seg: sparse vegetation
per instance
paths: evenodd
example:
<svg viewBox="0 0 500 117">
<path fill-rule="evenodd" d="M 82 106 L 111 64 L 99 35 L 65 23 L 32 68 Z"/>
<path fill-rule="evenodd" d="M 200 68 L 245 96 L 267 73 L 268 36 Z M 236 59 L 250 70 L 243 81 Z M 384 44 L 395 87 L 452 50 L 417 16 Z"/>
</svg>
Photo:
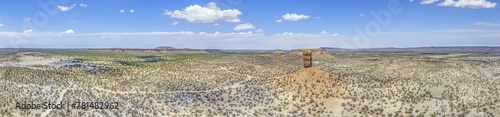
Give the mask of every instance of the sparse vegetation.
<svg viewBox="0 0 500 117">
<path fill-rule="evenodd" d="M 336 53 L 332 56 L 313 54 L 315 68 L 303 69 L 301 54 L 293 53 L 288 54 L 276 53 L 208 54 L 122 53 L 113 53 L 69 50 L 59 51 L 5 53 L 0 54 L 0 88 L 5 90 L 0 91 L 0 116 L 180 116 L 460 116 L 471 115 L 500 116 L 500 88 L 500 57 L 471 53 L 465 54 L 447 53 L 443 54 L 399 53 Z M 120 110 L 23 110 L 15 109 L 15 102 L 27 101 L 42 102 L 62 101 L 98 101 L 119 102 Z M 45 60 L 58 61 L 75 61 L 80 64 L 61 66 L 46 64 Z"/>
</svg>

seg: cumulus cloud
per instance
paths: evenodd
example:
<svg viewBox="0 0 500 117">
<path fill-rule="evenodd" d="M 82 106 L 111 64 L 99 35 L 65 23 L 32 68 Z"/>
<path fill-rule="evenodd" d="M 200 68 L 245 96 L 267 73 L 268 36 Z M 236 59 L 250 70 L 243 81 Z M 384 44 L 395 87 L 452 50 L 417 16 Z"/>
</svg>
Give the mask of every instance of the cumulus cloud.
<svg viewBox="0 0 500 117">
<path fill-rule="evenodd" d="M 422 4 L 432 4 L 439 1 L 440 0 L 423 0 L 419 3 Z"/>
<path fill-rule="evenodd" d="M 261 28 L 259 29 L 257 29 L 256 32 L 259 33 L 263 33 L 265 31 Z"/>
<path fill-rule="evenodd" d="M 496 26 L 496 27 L 500 26 L 500 24 L 496 23 L 482 22 L 478 22 L 474 23 L 474 25 L 483 26 Z"/>
<path fill-rule="evenodd" d="M 31 20 L 31 18 L 25 18 L 22 20 L 26 22 Z"/>
<path fill-rule="evenodd" d="M 218 23 L 216 23 L 212 25 L 216 26 L 219 26 L 221 24 Z"/>
<path fill-rule="evenodd" d="M 459 1 L 451 0 L 445 0 L 445 1 L 437 5 L 440 6 L 457 7 L 467 8 L 471 8 L 475 9 L 480 8 L 495 8 L 495 7 L 497 3 L 493 3 L 485 0 L 457 0 Z"/>
<path fill-rule="evenodd" d="M 72 9 L 77 5 L 75 4 L 70 5 L 72 6 L 63 6 L 59 5 L 57 6 L 61 12 L 62 10 L 63 12 L 68 11 Z"/>
<path fill-rule="evenodd" d="M 444 30 L 439 30 L 434 32 L 447 33 L 500 33 L 500 30 L 496 30 L 480 29 L 448 29 Z"/>
<path fill-rule="evenodd" d="M 30 33 L 34 31 L 31 29 L 27 29 L 23 31 L 25 32 L 23 33 Z"/>
<path fill-rule="evenodd" d="M 290 21 L 297 21 L 307 19 L 311 16 L 303 15 L 305 14 L 301 14 L 291 13 L 293 14 L 288 13 L 283 15 L 282 15 L 281 19 L 275 20 L 277 21 L 274 21 L 279 23 L 283 21 L 283 20 Z"/>
<path fill-rule="evenodd" d="M 61 33 L 70 34 L 74 34 L 76 32 L 74 30 L 70 29 L 68 30 L 67 30 Z"/>
<path fill-rule="evenodd" d="M 455 7 L 466 8 L 478 9 L 479 8 L 495 8 L 497 3 L 490 2 L 486 0 L 444 0 L 444 1 L 437 4 L 437 6 Z M 438 2 L 441 0 L 423 0 L 419 3 L 422 4 L 433 4 Z"/>
<path fill-rule="evenodd" d="M 234 30 L 244 30 L 251 29 L 255 29 L 255 26 L 251 25 L 253 24 L 248 23 L 243 23 L 245 24 L 240 24 L 235 27 L 234 26 Z"/>
<path fill-rule="evenodd" d="M 124 13 L 125 11 L 126 10 L 122 9 L 118 11 L 121 13 Z"/>
<path fill-rule="evenodd" d="M 4 26 L 2 25 L 4 24 L 0 23 L 0 27 Z"/>
<path fill-rule="evenodd" d="M 177 10 L 171 11 L 167 10 L 162 14 L 164 15 L 172 17 L 170 18 L 184 19 L 188 21 L 188 22 L 201 23 L 213 23 L 218 21 L 221 20 L 228 22 L 240 22 L 240 19 L 237 17 L 243 13 L 238 10 L 239 9 L 232 9 L 222 10 L 218 7 L 216 3 L 212 2 L 211 2 L 203 6 L 195 5 L 191 5 L 181 10 Z"/>
<path fill-rule="evenodd" d="M 311 16 L 309 16 L 302 14 L 297 14 L 293 13 L 293 14 L 288 13 L 282 16 L 283 21 L 284 20 L 291 21 L 297 21 L 307 19 Z"/>
<path fill-rule="evenodd" d="M 134 13 L 136 11 L 132 9 L 129 10 L 130 13 Z"/>
<path fill-rule="evenodd" d="M 87 7 L 89 5 L 85 4 L 82 3 L 78 5 L 81 7 Z"/>
<path fill-rule="evenodd" d="M 174 21 L 171 25 L 177 25 L 179 22 L 178 21 Z"/>
<path fill-rule="evenodd" d="M 321 34 L 329 34 L 329 33 L 323 30 L 322 32 L 321 30 Z"/>
</svg>

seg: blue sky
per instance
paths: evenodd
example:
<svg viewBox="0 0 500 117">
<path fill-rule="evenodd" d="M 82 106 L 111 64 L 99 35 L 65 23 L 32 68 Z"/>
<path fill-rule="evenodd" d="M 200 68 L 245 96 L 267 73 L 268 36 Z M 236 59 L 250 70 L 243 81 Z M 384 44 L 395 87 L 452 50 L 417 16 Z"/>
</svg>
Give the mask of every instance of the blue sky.
<svg viewBox="0 0 500 117">
<path fill-rule="evenodd" d="M 397 47 L 440 46 L 500 46 L 500 11 L 497 7 L 498 0 L 348 0 L 209 0 L 187 1 L 161 0 L 152 1 L 129 0 L 109 0 L 105 1 L 89 0 L 5 0 L 0 2 L 0 47 L 51 48 L 95 48 L 102 47 L 143 48 L 152 48 L 158 46 L 171 46 L 181 48 L 253 49 L 277 49 L 332 47 L 351 48 Z"/>
</svg>

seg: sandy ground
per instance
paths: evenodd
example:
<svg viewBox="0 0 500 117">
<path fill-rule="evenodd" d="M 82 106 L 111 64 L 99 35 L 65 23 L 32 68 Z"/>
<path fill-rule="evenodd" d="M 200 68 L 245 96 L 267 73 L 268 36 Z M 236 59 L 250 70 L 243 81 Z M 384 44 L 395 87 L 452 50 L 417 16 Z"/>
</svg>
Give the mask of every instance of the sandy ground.
<svg viewBox="0 0 500 117">
<path fill-rule="evenodd" d="M 18 53 L 17 55 L 21 56 L 17 59 L 19 59 L 18 63 L 17 61 L 12 61 L 0 62 L 0 66 L 6 66 L 25 67 L 31 67 L 35 65 L 50 65 L 50 63 L 53 63 L 61 60 L 65 60 L 69 59 L 68 57 L 56 56 L 43 56 L 31 55 L 34 54 L 41 54 L 39 53 L 34 53 L 29 52 L 25 53 Z"/>
<path fill-rule="evenodd" d="M 233 74 L 238 74 L 242 77 L 241 81 L 235 82 L 229 82 L 218 88 L 196 91 L 166 91 L 152 92 L 148 90 L 130 91 L 119 91 L 108 89 L 104 87 L 87 87 L 85 90 L 98 94 L 115 95 L 146 95 L 150 96 L 159 95 L 162 97 L 165 95 L 184 94 L 204 94 L 221 91 L 227 91 L 231 90 L 233 93 L 222 92 L 220 98 L 229 99 L 229 95 L 238 100 L 232 102 L 220 101 L 214 101 L 215 106 L 210 106 L 210 104 L 199 102 L 193 105 L 183 107 L 179 106 L 180 110 L 176 115 L 191 115 L 199 110 L 203 112 L 205 108 L 218 107 L 226 107 L 239 101 L 244 102 L 249 101 L 253 101 L 255 97 L 245 96 L 241 91 L 245 91 L 247 86 L 251 89 L 252 93 L 262 94 L 263 96 L 256 98 L 263 98 L 267 96 L 265 92 L 279 95 L 272 101 L 266 101 L 255 106 L 249 106 L 233 107 L 230 109 L 241 110 L 260 113 L 253 116 L 264 116 L 266 112 L 271 112 L 280 113 L 286 115 L 293 115 L 288 113 L 295 110 L 294 104 L 301 105 L 301 110 L 307 110 L 311 108 L 319 109 L 312 105 L 321 103 L 325 105 L 318 108 L 326 107 L 327 115 L 336 117 L 345 116 L 381 116 L 383 115 L 365 114 L 359 114 L 363 111 L 379 111 L 376 109 L 382 109 L 382 114 L 391 114 L 398 113 L 402 116 L 430 115 L 436 111 L 442 114 L 437 116 L 452 116 L 444 114 L 458 113 L 456 109 L 452 110 L 445 108 L 450 107 L 451 103 L 457 104 L 457 101 L 446 99 L 446 92 L 453 89 L 442 84 L 423 87 L 424 91 L 429 91 L 430 96 L 424 97 L 422 101 L 418 101 L 411 104 L 404 102 L 395 98 L 390 98 L 355 100 L 347 98 L 341 98 L 347 95 L 355 95 L 351 98 L 364 96 L 369 97 L 375 95 L 358 95 L 366 93 L 362 91 L 376 91 L 377 94 L 390 95 L 396 89 L 410 88 L 409 91 L 419 91 L 414 89 L 420 86 L 415 83 L 410 83 L 402 85 L 387 85 L 387 87 L 362 87 L 354 85 L 355 83 L 349 84 L 335 83 L 337 78 L 329 73 L 317 68 L 306 68 L 287 74 L 283 76 L 273 77 L 271 81 L 256 85 L 246 83 L 259 77 L 252 74 L 243 74 L 238 72 L 232 71 L 231 67 L 225 66 L 213 67 L 221 72 Z M 0 66 L 9 66 L 32 67 L 36 65 L 49 65 L 54 62 L 66 59 L 65 57 L 45 56 L 37 56 L 27 53 L 19 53 L 18 62 L 12 61 L 4 62 L 0 62 Z M 493 111 L 492 116 L 500 116 L 500 111 L 493 109 L 499 105 L 497 102 L 491 105 L 469 108 L 471 112 L 464 116 L 490 116 L 484 112 L 481 112 L 482 108 L 487 108 Z M 389 66 L 384 68 L 392 70 L 400 70 L 413 67 L 419 65 L 416 63 L 407 63 L 396 66 Z M 54 100 L 61 101 L 66 93 L 76 89 L 76 88 L 58 90 L 58 95 L 54 95 Z M 31 112 L 46 116 L 50 116 L 58 111 L 50 110 L 38 110 Z M 159 99 L 152 101 L 152 104 L 160 107 L 170 109 L 166 104 Z M 161 69 L 139 72 L 144 75 L 152 75 L 157 74 Z M 464 101 L 471 100 L 478 97 L 470 96 L 461 96 L 457 100 Z M 112 111 L 106 110 L 102 112 L 91 112 L 98 116 L 105 116 L 104 113 L 111 115 Z M 335 66 L 341 68 L 355 66 L 351 63 L 342 63 Z M 43 87 L 33 84 L 18 84 L 19 87 Z M 149 116 L 154 115 L 149 111 L 138 109 L 137 111 Z M 279 112 L 270 110 L 283 106 L 290 107 Z M 465 85 L 456 87 L 459 89 L 472 89 L 472 86 Z M 205 102 L 219 98 L 213 97 L 209 97 L 202 100 Z M 322 97 L 329 92 L 338 97 Z M 494 67 L 490 76 L 484 75 L 487 77 L 494 77 L 495 70 Z M 417 96 L 424 93 L 408 93 Z M 318 61 L 317 65 L 329 62 Z M 361 77 L 364 79 L 376 79 L 371 77 Z M 13 116 L 24 116 L 16 112 Z M 415 73 L 417 70 L 413 70 L 405 73 Z M 369 110 L 362 110 L 361 108 L 366 106 Z M 373 81 L 369 84 L 374 84 L 381 81 Z M 124 101 L 123 105 L 129 105 L 129 102 Z M 483 91 L 483 89 L 477 89 L 473 91 Z M 80 111 L 74 110 L 73 115 Z M 173 71 L 166 71 L 161 73 L 168 73 Z M 88 112 L 84 116 L 91 116 Z M 373 61 L 378 57 L 372 57 Z M 344 106 L 351 104 L 355 106 Z M 390 73 L 388 70 L 383 73 Z M 407 111 L 410 107 L 413 110 Z M 118 116 L 128 116 L 126 115 L 115 115 Z M 252 116 L 250 115 L 239 115 L 242 116 Z M 197 78 L 202 76 L 193 76 Z M 344 87 L 350 87 L 348 90 Z M 292 98 L 294 96 L 299 98 Z"/>
</svg>

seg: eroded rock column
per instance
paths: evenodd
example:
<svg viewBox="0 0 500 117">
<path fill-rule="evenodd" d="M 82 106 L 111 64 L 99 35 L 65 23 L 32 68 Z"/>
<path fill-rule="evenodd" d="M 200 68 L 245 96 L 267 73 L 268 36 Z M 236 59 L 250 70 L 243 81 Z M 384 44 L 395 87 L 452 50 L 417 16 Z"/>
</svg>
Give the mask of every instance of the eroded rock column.
<svg viewBox="0 0 500 117">
<path fill-rule="evenodd" d="M 310 50 L 305 50 L 304 49 L 303 54 L 304 68 L 308 68 L 312 67 L 312 51 Z"/>
</svg>

